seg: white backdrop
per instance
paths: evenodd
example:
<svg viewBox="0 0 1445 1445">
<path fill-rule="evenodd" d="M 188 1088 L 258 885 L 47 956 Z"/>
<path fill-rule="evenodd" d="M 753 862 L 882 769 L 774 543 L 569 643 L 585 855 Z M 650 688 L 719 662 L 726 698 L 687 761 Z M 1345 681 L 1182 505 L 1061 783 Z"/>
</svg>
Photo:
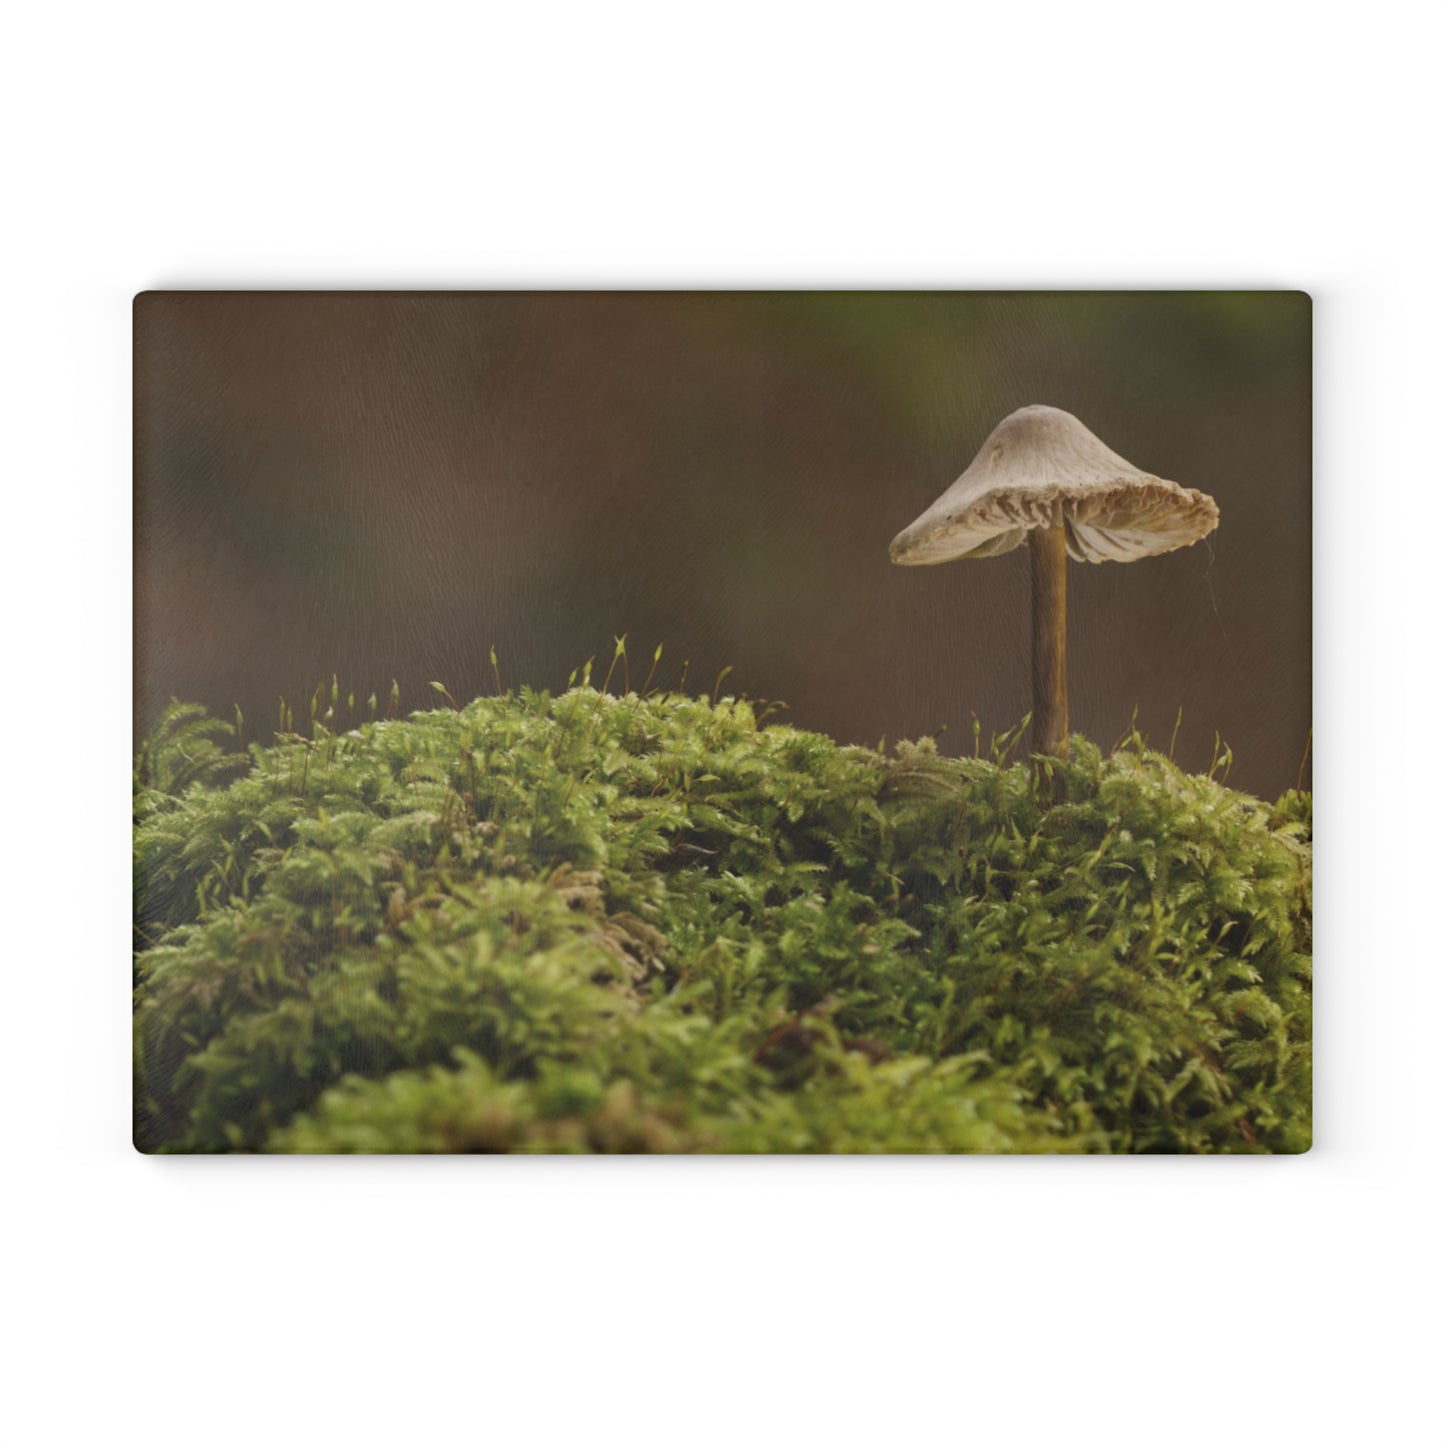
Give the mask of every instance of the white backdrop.
<svg viewBox="0 0 1445 1445">
<path fill-rule="evenodd" d="M 1185 11 L 1155 4 L 588 6 L 258 4 L 236 9 L 174 4 L 31 6 L 9 18 L 2 110 L 8 292 L 1 363 L 7 452 L 8 914 L 4 1066 L 8 1151 L 1 1437 L 22 1442 L 424 1440 L 445 1431 L 532 1440 L 871 1440 L 1000 1435 L 1012 1440 L 1424 1439 L 1427 1373 L 1439 1365 L 1439 1169 L 1431 1085 L 1441 1007 L 1436 808 L 1440 389 L 1439 4 L 1380 3 L 1343 26 L 1317 7 L 1227 0 Z M 129 305 L 144 287 L 539 287 L 547 286 L 1304 287 L 1316 298 L 1317 1147 L 1306 1158 L 1262 1160 L 275 1161 L 142 1159 L 128 1144 Z"/>
</svg>

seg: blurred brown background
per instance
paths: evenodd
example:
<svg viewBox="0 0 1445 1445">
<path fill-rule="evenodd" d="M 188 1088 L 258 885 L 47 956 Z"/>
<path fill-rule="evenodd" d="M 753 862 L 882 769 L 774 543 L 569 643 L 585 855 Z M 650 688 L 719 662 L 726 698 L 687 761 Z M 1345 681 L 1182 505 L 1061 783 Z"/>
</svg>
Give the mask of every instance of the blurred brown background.
<svg viewBox="0 0 1445 1445">
<path fill-rule="evenodd" d="M 252 737 L 270 734 L 283 693 L 301 718 L 318 679 L 384 702 L 394 676 L 406 710 L 439 704 L 427 681 L 441 679 L 461 701 L 493 687 L 488 648 L 496 645 L 504 684 L 563 689 L 570 671 L 595 654 L 598 680 L 625 632 L 635 686 L 662 643 L 658 683 L 703 691 L 731 664 L 724 690 L 788 702 L 783 720 L 858 744 L 935 732 L 946 751 L 972 750 L 971 712 L 988 733 L 1014 725 L 1028 709 L 1028 552 L 921 569 L 890 566 L 887 544 L 963 470 L 995 423 L 1018 406 L 1039 401 L 1067 409 L 1135 465 L 1215 496 L 1221 527 L 1194 548 L 1129 565 L 1069 565 L 1070 725 L 1107 747 L 1137 718 L 1153 744 L 1166 748 L 1182 706 L 1176 758 L 1192 770 L 1207 767 L 1216 731 L 1235 751 L 1231 784 L 1271 797 L 1295 783 L 1310 724 L 1310 301 L 1300 293 L 797 293 L 289 294 L 151 292 L 135 308 L 135 726 L 145 730 L 173 694 L 228 718 L 239 704 Z"/>
</svg>

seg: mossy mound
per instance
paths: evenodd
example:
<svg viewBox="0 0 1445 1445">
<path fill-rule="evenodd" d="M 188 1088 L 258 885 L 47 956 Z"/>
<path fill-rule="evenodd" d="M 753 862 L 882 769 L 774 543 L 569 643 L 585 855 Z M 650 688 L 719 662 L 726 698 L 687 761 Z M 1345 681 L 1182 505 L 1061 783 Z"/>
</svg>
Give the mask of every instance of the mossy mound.
<svg viewBox="0 0 1445 1445">
<path fill-rule="evenodd" d="M 1180 770 L 1135 738 L 1110 756 L 1076 736 L 1045 808 L 1028 761 L 1007 763 L 1008 738 L 987 758 L 944 759 L 927 741 L 885 755 L 759 720 L 747 701 L 609 695 L 580 687 L 557 697 L 526 691 L 329 735 L 323 727 L 227 758 L 198 709 L 176 708 L 142 753 L 136 778 L 136 1134 L 139 1148 L 164 1151 L 1303 1151 L 1310 1141 L 1310 798 L 1292 793 L 1273 806 Z"/>
</svg>

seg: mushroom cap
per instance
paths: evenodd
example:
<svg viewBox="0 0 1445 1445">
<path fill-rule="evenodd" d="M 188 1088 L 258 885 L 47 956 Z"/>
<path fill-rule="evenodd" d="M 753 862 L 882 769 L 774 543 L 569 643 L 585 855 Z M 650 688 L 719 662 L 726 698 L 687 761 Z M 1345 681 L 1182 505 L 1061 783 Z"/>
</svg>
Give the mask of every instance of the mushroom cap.
<svg viewBox="0 0 1445 1445">
<path fill-rule="evenodd" d="M 1212 531 L 1218 524 L 1218 507 L 1210 496 L 1143 472 L 1111 450 L 1070 413 L 1049 406 L 1030 405 L 1012 413 L 993 430 L 968 468 L 919 518 L 892 540 L 890 560 L 901 565 L 929 565 L 966 557 L 996 556 L 1018 547 L 1033 528 L 1063 526 L 1068 554 L 1079 562 L 1129 561 L 1191 545 Z"/>
</svg>

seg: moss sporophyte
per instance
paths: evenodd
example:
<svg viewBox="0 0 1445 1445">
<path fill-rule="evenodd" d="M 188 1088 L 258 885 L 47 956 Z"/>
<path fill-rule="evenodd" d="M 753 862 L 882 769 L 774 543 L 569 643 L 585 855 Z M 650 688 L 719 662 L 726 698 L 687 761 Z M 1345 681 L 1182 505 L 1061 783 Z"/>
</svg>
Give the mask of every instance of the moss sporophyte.
<svg viewBox="0 0 1445 1445">
<path fill-rule="evenodd" d="M 1109 756 L 1077 735 L 1054 765 L 1058 793 L 1044 805 L 1025 759 L 941 756 L 928 741 L 882 754 L 760 719 L 747 701 L 660 693 L 501 691 L 424 713 L 334 725 L 339 689 L 301 737 L 283 703 L 277 736 L 233 753 L 238 729 L 177 705 L 141 749 L 135 772 L 135 1132 L 148 1151 L 1302 1151 L 1310 1141 L 1311 806 L 1298 790 L 1271 805 L 1179 768 L 1134 736 Z"/>
</svg>

